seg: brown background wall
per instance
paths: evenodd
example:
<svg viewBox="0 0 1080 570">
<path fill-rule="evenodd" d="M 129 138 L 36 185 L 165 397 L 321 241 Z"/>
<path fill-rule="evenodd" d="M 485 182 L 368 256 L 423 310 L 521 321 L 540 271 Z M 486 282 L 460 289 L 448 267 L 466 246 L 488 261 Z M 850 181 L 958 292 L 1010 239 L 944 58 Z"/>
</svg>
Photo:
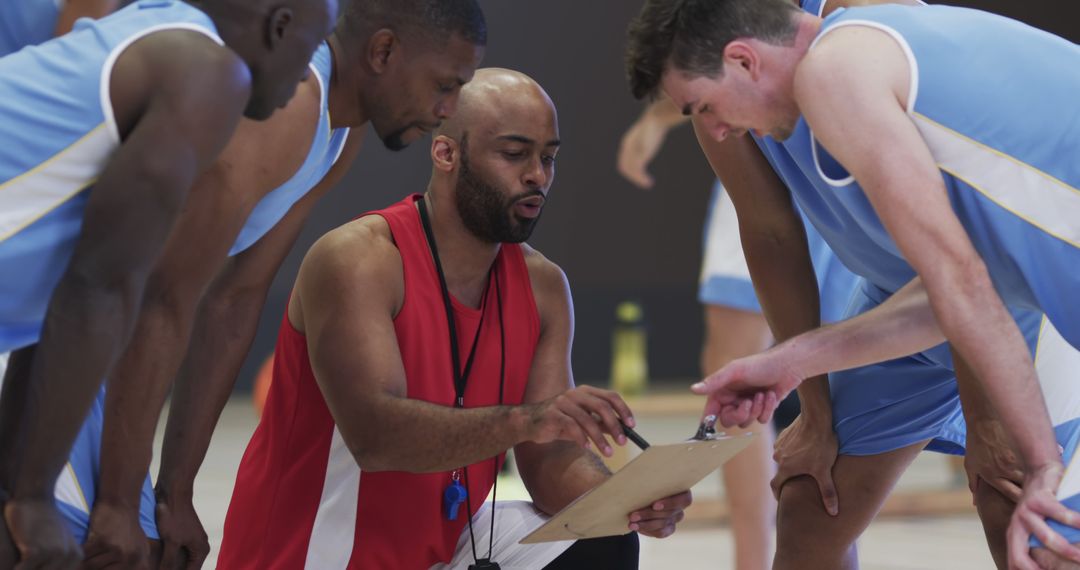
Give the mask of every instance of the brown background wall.
<svg viewBox="0 0 1080 570">
<path fill-rule="evenodd" d="M 696 293 L 702 229 L 712 177 L 688 128 L 674 132 L 652 169 L 658 183 L 653 191 L 640 191 L 621 179 L 614 170 L 615 151 L 623 130 L 639 113 L 641 106 L 628 95 L 622 68 L 625 26 L 641 6 L 641 0 L 482 0 L 489 23 L 489 44 L 484 65 L 516 68 L 533 76 L 548 90 L 559 110 L 563 147 L 558 158 L 556 179 L 544 217 L 530 242 L 565 269 L 574 292 L 578 328 L 574 356 L 578 381 L 601 381 L 607 377 L 614 306 L 623 299 L 638 299 L 645 307 L 649 329 L 649 354 L 653 377 L 686 379 L 697 376 L 702 324 Z M 425 188 L 429 171 L 427 139 L 398 154 L 387 151 L 372 138 L 344 182 L 321 203 L 272 287 L 254 347 L 240 379 L 246 389 L 256 366 L 272 350 L 281 316 L 302 256 L 319 235 L 362 212 L 384 206 Z M 1017 18 L 1080 42 L 1077 2 L 1069 0 L 972 0 L 946 3 L 981 8 Z"/>
</svg>

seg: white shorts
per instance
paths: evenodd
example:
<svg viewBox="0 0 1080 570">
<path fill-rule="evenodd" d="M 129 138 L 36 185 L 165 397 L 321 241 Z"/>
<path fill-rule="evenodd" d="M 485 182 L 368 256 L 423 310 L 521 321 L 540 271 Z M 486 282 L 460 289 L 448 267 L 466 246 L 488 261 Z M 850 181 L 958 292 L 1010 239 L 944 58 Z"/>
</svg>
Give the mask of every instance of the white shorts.
<svg viewBox="0 0 1080 570">
<path fill-rule="evenodd" d="M 495 537 L 490 558 L 504 570 L 534 570 L 548 565 L 573 545 L 575 541 L 565 541 L 523 545 L 518 542 L 550 518 L 536 509 L 530 501 L 498 501 L 495 511 Z M 473 532 L 475 536 L 477 558 L 487 557 L 491 525 L 491 502 L 485 503 L 473 518 Z M 453 558 L 449 564 L 438 563 L 430 570 L 466 570 L 474 561 L 469 529 L 467 525 L 459 538 Z"/>
<path fill-rule="evenodd" d="M 704 236 L 704 247 L 701 272 L 699 280 L 699 300 L 705 304 L 726 306 L 751 312 L 761 312 L 750 277 L 741 242 L 736 212 L 730 197 L 717 182 L 713 189 Z"/>
</svg>

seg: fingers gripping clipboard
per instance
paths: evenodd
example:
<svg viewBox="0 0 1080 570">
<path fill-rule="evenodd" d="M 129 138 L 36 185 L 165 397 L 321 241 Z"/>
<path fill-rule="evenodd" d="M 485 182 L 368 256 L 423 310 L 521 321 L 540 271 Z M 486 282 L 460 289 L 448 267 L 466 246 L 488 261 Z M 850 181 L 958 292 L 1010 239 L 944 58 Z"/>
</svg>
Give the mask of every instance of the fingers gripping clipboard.
<svg viewBox="0 0 1080 570">
<path fill-rule="evenodd" d="M 659 499 L 677 494 L 689 489 L 745 448 L 753 438 L 752 433 L 738 436 L 686 441 L 673 444 L 651 446 L 629 462 L 606 481 L 580 497 L 519 542 L 525 544 L 620 535 L 628 533 L 628 514 L 647 506 Z"/>
</svg>

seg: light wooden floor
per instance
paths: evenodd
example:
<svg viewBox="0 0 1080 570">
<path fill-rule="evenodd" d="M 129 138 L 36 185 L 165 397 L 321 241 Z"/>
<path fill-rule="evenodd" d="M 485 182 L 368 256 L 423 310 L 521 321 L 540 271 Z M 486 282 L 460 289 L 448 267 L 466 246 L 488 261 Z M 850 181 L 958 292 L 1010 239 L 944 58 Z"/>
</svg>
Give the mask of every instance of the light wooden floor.
<svg viewBox="0 0 1080 570">
<path fill-rule="evenodd" d="M 985 548 L 977 518 L 970 514 L 956 516 L 880 519 L 873 524 L 860 544 L 861 567 L 872 570 L 988 569 L 993 567 Z M 227 407 L 196 485 L 196 504 L 214 549 L 205 568 L 213 568 L 236 469 L 256 421 L 249 401 L 237 399 Z M 644 540 L 642 548 L 642 569 L 694 568 L 720 570 L 734 570 L 731 558 L 732 538 L 726 527 L 718 525 L 698 525 L 683 530 L 666 540 Z M 901 481 L 898 492 L 914 492 L 945 489 L 951 475 L 945 459 L 935 454 L 923 454 Z M 656 443 L 676 441 L 692 434 L 693 419 L 664 415 L 655 417 L 641 416 L 639 411 L 640 432 Z M 723 495 L 719 477 L 714 476 L 695 489 L 695 497 L 701 502 L 718 499 Z M 510 488 L 500 485 L 500 496 Z"/>
</svg>

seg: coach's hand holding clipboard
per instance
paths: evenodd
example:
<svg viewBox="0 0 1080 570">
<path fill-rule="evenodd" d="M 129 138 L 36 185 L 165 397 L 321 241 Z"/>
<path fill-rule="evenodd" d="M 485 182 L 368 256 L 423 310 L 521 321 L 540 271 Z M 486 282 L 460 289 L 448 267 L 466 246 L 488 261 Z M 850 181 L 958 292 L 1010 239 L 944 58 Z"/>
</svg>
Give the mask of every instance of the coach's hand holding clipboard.
<svg viewBox="0 0 1080 570">
<path fill-rule="evenodd" d="M 715 416 L 707 416 L 693 438 L 680 443 L 651 446 L 632 429 L 624 427 L 627 437 L 644 450 L 606 481 L 580 497 L 554 516 L 549 521 L 521 540 L 522 544 L 622 535 L 633 529 L 627 525 L 635 523 L 627 518 L 630 513 L 647 509 L 660 499 L 675 496 L 685 492 L 747 446 L 754 436 L 717 437 L 714 432 Z"/>
</svg>

